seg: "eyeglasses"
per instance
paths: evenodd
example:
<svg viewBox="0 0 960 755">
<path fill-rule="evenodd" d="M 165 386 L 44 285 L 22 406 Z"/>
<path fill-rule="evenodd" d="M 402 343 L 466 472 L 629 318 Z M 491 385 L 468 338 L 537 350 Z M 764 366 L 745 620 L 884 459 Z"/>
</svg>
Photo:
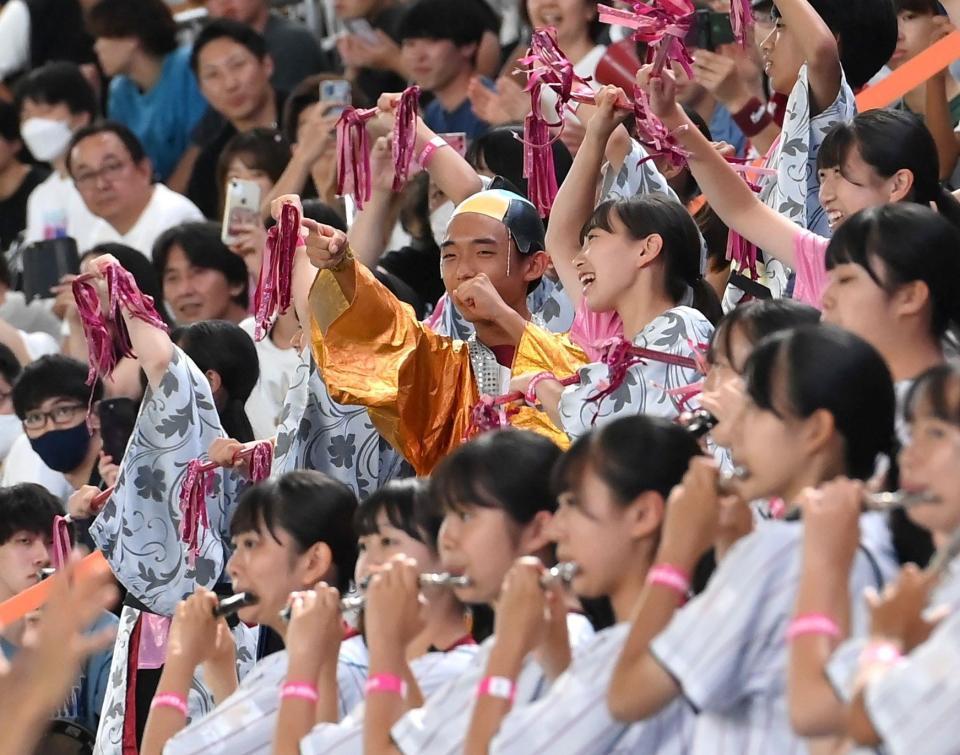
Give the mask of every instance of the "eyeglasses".
<svg viewBox="0 0 960 755">
<path fill-rule="evenodd" d="M 82 404 L 58 406 L 48 412 L 38 411 L 33 411 L 26 414 L 23 420 L 23 427 L 29 431 L 35 431 L 43 429 L 46 425 L 48 420 L 58 427 L 70 424 L 79 413 L 86 411 L 86 406 Z"/>
<path fill-rule="evenodd" d="M 99 169 L 91 171 L 85 171 L 76 175 L 74 179 L 75 186 L 79 189 L 88 189 L 96 185 L 99 178 L 103 177 L 108 181 L 112 181 L 119 177 L 122 172 L 131 164 L 130 162 L 108 161 L 102 165 Z"/>
</svg>

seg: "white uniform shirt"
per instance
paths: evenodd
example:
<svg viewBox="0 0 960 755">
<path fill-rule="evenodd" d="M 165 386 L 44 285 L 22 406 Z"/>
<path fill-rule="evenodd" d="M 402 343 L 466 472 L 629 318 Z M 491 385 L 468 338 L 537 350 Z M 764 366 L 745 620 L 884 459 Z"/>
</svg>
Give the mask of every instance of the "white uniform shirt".
<svg viewBox="0 0 960 755">
<path fill-rule="evenodd" d="M 622 724 L 613 719 L 606 705 L 606 696 L 614 668 L 631 627 L 630 622 L 623 622 L 600 632 L 584 646 L 565 673 L 557 678 L 547 694 L 527 705 L 515 706 L 504 719 L 489 748 L 490 755 L 528 755 L 532 753 L 562 753 L 566 755 L 605 755 L 620 746 L 630 745 L 624 752 L 679 755 L 687 752 L 692 741 L 694 715 L 690 704 L 679 698 L 653 718 L 633 725 Z"/>
<path fill-rule="evenodd" d="M 272 750 L 279 707 L 281 686 L 287 674 L 288 655 L 285 650 L 270 655 L 255 666 L 241 683 L 238 689 L 205 717 L 185 728 L 168 741 L 163 751 L 164 755 L 242 755 L 256 753 L 269 754 Z M 337 674 L 339 695 L 338 705 L 341 717 L 362 700 L 368 665 L 367 649 L 361 636 L 355 636 L 341 643 Z"/>
<path fill-rule="evenodd" d="M 363 755 L 363 730 L 365 703 L 361 703 L 338 723 L 323 723 L 316 725 L 300 743 L 300 755 Z M 446 652 L 430 652 L 411 661 L 411 670 L 425 699 L 445 684 L 456 678 L 470 666 L 478 650 L 477 644 L 459 645 Z"/>
<path fill-rule="evenodd" d="M 152 249 L 155 241 L 164 231 L 181 223 L 204 220 L 202 213 L 189 199 L 158 183 L 154 185 L 153 193 L 149 202 L 133 227 L 126 234 L 121 234 L 104 219 L 97 219 L 87 233 L 78 238 L 78 246 L 81 252 L 101 243 L 116 242 L 124 244 L 138 250 L 146 256 L 152 259 Z"/>
<path fill-rule="evenodd" d="M 279 348 L 268 334 L 262 341 L 254 341 L 259 361 L 260 371 L 258 381 L 246 403 L 245 408 L 256 439 L 264 439 L 275 436 L 279 427 L 291 388 L 297 383 L 297 371 L 301 363 L 300 356 L 295 348 Z M 253 339 L 255 330 L 255 318 L 249 317 L 240 322 L 239 326 Z"/>
<path fill-rule="evenodd" d="M 803 528 L 801 522 L 761 521 L 754 532 L 738 541 L 719 565 L 705 591 L 676 613 L 669 625 L 653 642 L 650 650 L 681 687 L 682 693 L 698 710 L 692 752 L 732 755 L 788 755 L 807 752 L 806 743 L 791 730 L 786 692 L 788 651 L 785 633 L 793 616 L 800 575 Z M 859 596 L 867 586 L 881 587 L 887 568 L 881 555 L 865 553 L 863 546 L 858 551 L 851 574 L 851 595 Z M 866 611 L 862 601 L 854 599 L 851 624 L 856 634 L 866 627 Z"/>
<path fill-rule="evenodd" d="M 406 755 L 453 755 L 462 751 L 473 710 L 477 687 L 484 675 L 494 638 L 490 637 L 482 644 L 469 668 L 425 700 L 424 706 L 409 712 L 396 723 L 391 731 L 392 739 L 399 750 Z M 516 683 L 516 704 L 532 702 L 545 693 L 549 684 L 539 664 L 527 657 Z M 585 616 L 571 613 L 568 618 L 571 646 L 575 651 L 595 633 Z"/>
<path fill-rule="evenodd" d="M 27 243 L 69 235 L 77 240 L 80 254 L 87 250 L 81 245 L 91 229 L 101 221 L 87 209 L 70 176 L 62 176 L 54 170 L 44 181 L 34 188 L 27 200 L 27 222 L 24 239 Z"/>
</svg>

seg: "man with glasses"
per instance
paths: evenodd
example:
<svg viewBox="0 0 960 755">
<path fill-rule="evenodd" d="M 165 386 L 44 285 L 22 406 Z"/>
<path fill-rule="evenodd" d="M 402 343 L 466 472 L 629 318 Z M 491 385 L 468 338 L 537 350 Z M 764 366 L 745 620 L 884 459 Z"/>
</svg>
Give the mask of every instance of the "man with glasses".
<svg viewBox="0 0 960 755">
<path fill-rule="evenodd" d="M 152 184 L 152 166 L 136 136 L 126 126 L 110 121 L 105 121 L 79 129 L 73 136 L 67 155 L 67 168 L 87 208 L 99 219 L 78 243 L 81 251 L 101 243 L 118 242 L 136 249 L 150 258 L 155 239 L 166 229 L 184 222 L 203 219 L 201 213 L 192 202 L 161 184 Z"/>
</svg>

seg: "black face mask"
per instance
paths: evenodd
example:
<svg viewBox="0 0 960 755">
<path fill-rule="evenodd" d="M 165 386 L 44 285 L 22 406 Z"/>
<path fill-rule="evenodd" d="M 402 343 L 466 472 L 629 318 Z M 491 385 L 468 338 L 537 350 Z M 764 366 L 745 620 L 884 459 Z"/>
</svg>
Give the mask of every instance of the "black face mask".
<svg viewBox="0 0 960 755">
<path fill-rule="evenodd" d="M 30 438 L 31 446 L 49 468 L 57 472 L 65 473 L 73 471 L 84 461 L 90 446 L 90 436 L 86 423 L 82 422 L 73 428 L 52 430 L 37 438 Z"/>
</svg>

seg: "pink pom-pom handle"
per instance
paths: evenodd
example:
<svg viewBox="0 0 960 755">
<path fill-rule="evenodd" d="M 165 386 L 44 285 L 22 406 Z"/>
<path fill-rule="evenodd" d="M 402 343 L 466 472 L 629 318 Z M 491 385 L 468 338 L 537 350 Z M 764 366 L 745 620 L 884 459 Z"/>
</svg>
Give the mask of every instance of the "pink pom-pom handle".
<svg viewBox="0 0 960 755">
<path fill-rule="evenodd" d="M 292 279 L 294 258 L 296 249 L 302 242 L 300 212 L 294 204 L 287 203 L 283 205 L 278 223 L 268 231 L 258 282 L 254 297 L 255 325 L 255 340 L 260 341 L 268 334 L 276 317 L 283 314 L 289 309 L 292 298 Z"/>
</svg>

